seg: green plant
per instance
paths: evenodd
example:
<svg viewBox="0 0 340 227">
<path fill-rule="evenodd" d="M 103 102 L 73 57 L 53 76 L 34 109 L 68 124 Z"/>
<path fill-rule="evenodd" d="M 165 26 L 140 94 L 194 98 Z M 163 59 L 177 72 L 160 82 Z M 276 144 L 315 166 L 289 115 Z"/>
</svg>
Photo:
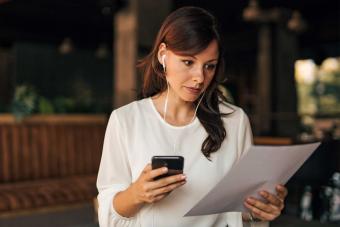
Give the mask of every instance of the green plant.
<svg viewBox="0 0 340 227">
<path fill-rule="evenodd" d="M 34 112 L 38 98 L 38 96 L 35 90 L 32 86 L 28 85 L 20 85 L 15 88 L 14 98 L 11 104 L 11 111 L 17 120 L 20 121 L 25 117 L 30 115 Z"/>
<path fill-rule="evenodd" d="M 63 96 L 59 96 L 54 99 L 53 102 L 55 108 L 55 112 L 58 113 L 70 113 L 74 111 L 75 107 L 75 101 L 73 99 L 64 97 Z"/>
<path fill-rule="evenodd" d="M 48 99 L 44 97 L 40 97 L 39 100 L 39 106 L 38 104 L 39 109 L 39 113 L 44 114 L 50 114 L 54 113 L 54 108 L 52 104 Z"/>
</svg>

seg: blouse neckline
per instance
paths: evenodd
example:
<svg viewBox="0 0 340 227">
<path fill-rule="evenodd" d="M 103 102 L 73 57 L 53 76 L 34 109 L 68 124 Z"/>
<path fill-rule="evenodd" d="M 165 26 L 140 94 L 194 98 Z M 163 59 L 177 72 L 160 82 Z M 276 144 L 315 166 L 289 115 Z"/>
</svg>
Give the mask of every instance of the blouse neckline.
<svg viewBox="0 0 340 227">
<path fill-rule="evenodd" d="M 151 107 L 151 108 L 161 123 L 167 127 L 178 130 L 187 129 L 185 128 L 190 128 L 198 124 L 199 122 L 199 120 L 196 115 L 194 119 L 192 122 L 191 122 L 185 125 L 180 126 L 176 126 L 169 123 L 165 121 L 158 111 L 157 110 L 153 102 L 152 97 L 148 97 L 150 98 L 147 98 L 149 103 Z"/>
</svg>

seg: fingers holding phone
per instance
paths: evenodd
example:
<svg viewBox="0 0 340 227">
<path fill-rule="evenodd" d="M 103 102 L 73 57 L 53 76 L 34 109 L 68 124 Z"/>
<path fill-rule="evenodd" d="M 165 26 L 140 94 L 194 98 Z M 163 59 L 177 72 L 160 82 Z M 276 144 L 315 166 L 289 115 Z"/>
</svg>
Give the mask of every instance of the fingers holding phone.
<svg viewBox="0 0 340 227">
<path fill-rule="evenodd" d="M 186 183 L 186 176 L 183 174 L 175 174 L 177 175 L 166 176 L 168 177 L 163 177 L 157 180 L 153 181 L 152 188 L 152 189 L 157 190 L 157 188 L 159 192 L 166 193 L 170 192 L 175 189 L 181 186 Z"/>
<path fill-rule="evenodd" d="M 156 189 L 158 188 L 157 192 L 167 194 L 186 183 L 186 177 L 183 173 L 184 162 L 184 158 L 181 156 L 156 156 L 152 157 L 152 168 L 153 170 L 164 169 L 166 168 L 168 170 L 164 174 L 154 177 L 154 188 Z"/>
<path fill-rule="evenodd" d="M 151 164 L 146 165 L 138 179 L 131 185 L 129 189 L 137 205 L 138 204 L 149 203 L 153 203 L 159 201 L 168 195 L 172 191 L 181 186 L 185 184 L 186 180 L 185 181 L 185 177 L 182 173 L 183 171 L 183 167 L 181 171 L 169 171 L 169 167 L 160 166 L 160 168 L 152 168 Z M 181 174 L 172 175 L 175 173 L 180 173 Z"/>
</svg>

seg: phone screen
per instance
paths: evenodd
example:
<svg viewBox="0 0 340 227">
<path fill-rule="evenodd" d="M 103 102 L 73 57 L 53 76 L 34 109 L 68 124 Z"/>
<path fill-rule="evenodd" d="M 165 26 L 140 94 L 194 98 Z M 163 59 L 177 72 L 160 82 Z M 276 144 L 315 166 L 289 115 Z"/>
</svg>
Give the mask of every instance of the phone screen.
<svg viewBox="0 0 340 227">
<path fill-rule="evenodd" d="M 157 180 L 161 178 L 169 176 L 183 173 L 184 161 L 184 157 L 180 156 L 153 156 L 152 159 L 152 169 L 158 169 L 156 168 L 166 167 L 168 168 L 168 172 L 165 174 L 157 177 L 153 180 Z"/>
</svg>

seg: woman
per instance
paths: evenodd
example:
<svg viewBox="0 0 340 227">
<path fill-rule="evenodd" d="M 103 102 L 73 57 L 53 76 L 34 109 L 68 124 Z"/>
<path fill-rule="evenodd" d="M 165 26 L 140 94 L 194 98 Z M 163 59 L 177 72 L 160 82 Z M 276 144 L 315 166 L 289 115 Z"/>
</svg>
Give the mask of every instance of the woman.
<svg viewBox="0 0 340 227">
<path fill-rule="evenodd" d="M 253 198 L 245 198 L 244 204 L 251 212 L 242 214 L 237 212 L 191 217 L 182 216 L 209 191 L 247 151 L 252 142 L 251 130 L 247 116 L 241 109 L 225 102 L 225 98 L 217 88 L 219 80 L 223 72 L 222 48 L 214 17 L 205 10 L 195 7 L 183 7 L 170 14 L 165 20 L 158 34 L 152 51 L 140 64 L 144 72 L 143 99 L 133 102 L 112 112 L 107 128 L 97 183 L 99 194 L 99 221 L 101 226 L 142 226 L 201 227 L 218 226 L 241 227 L 243 222 L 254 223 L 258 226 L 266 226 L 268 221 L 275 219 L 280 214 L 287 191 L 282 185 L 278 185 L 276 195 L 264 191 L 262 195 L 267 202 L 262 202 Z M 150 162 L 153 155 L 180 155 L 185 158 L 184 173 L 157 180 L 153 179 L 169 171 L 165 167 L 152 170 Z"/>
</svg>

